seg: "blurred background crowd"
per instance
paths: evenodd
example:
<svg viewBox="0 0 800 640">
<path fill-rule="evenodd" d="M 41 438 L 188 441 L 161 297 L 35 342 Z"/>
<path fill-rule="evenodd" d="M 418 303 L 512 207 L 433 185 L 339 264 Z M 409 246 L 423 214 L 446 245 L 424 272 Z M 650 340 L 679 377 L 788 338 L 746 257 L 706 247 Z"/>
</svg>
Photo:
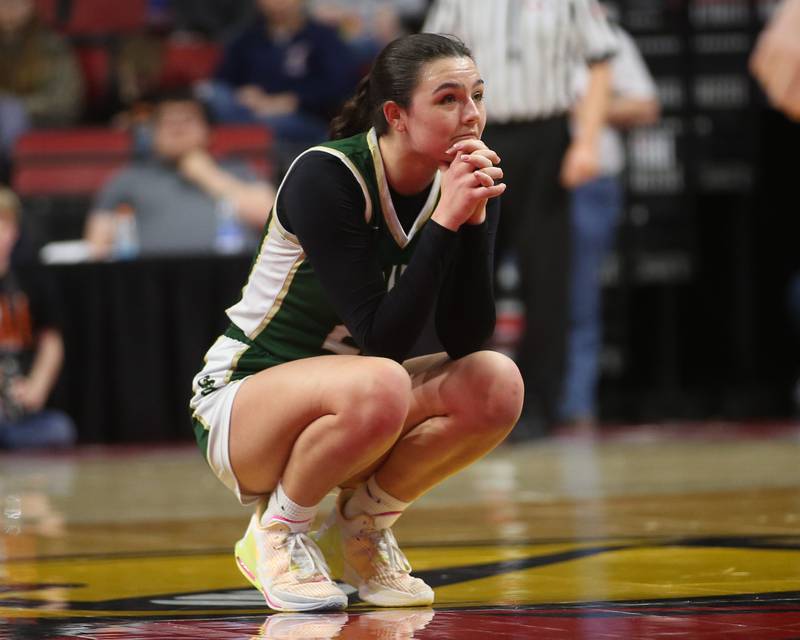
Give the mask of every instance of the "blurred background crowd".
<svg viewBox="0 0 800 640">
<path fill-rule="evenodd" d="M 401 34 L 420 31 L 437 8 L 430 0 L 103 0 L 0 0 L 0 352 L 2 363 L 0 447 L 189 439 L 186 407 L 190 381 L 206 346 L 225 324 L 221 310 L 236 299 L 282 174 L 301 150 L 325 139 L 329 122 L 385 44 Z M 609 96 L 626 101 L 610 107 L 602 182 L 574 195 L 571 305 L 563 333 L 563 366 L 550 369 L 560 405 L 534 417 L 518 437 L 534 437 L 563 428 L 595 429 L 605 424 L 674 420 L 792 419 L 800 403 L 798 340 L 800 328 L 797 179 L 800 126 L 771 108 L 748 70 L 748 56 L 777 2 L 766 0 L 621 0 L 604 4 L 620 40 Z M 534 311 L 525 312 L 525 247 L 501 246 L 497 266 L 498 325 L 490 347 L 516 356 Z M 574 70 L 576 106 L 588 81 Z M 9 428 L 35 419 L 37 438 L 32 428 Z M 492 79 L 486 91 L 492 123 Z"/>
</svg>

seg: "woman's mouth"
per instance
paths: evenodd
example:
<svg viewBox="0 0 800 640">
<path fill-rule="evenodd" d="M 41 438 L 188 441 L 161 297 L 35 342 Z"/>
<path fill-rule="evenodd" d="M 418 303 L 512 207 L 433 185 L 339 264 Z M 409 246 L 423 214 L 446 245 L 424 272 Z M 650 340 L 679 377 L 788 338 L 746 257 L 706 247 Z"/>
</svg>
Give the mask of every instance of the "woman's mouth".
<svg viewBox="0 0 800 640">
<path fill-rule="evenodd" d="M 458 136 L 457 136 L 452 139 L 453 143 L 458 142 L 464 140 L 472 139 L 476 139 L 479 137 L 474 133 L 469 133 L 465 134 L 462 134 Z"/>
</svg>

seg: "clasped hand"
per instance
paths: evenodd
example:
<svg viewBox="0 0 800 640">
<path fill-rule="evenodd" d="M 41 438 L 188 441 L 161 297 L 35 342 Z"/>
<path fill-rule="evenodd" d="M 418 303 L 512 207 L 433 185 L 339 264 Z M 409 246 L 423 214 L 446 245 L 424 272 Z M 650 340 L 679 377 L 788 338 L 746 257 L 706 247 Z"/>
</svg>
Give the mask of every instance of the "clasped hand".
<svg viewBox="0 0 800 640">
<path fill-rule="evenodd" d="M 496 165 L 500 162 L 499 156 L 482 141 L 478 139 L 468 139 L 457 142 L 446 153 L 452 157 L 451 162 L 439 165 L 442 176 L 440 202 L 431 218 L 446 228 L 456 231 L 462 224 L 480 224 L 485 218 L 486 201 L 503 193 L 507 186 L 497 182 L 503 178 L 503 170 Z"/>
</svg>

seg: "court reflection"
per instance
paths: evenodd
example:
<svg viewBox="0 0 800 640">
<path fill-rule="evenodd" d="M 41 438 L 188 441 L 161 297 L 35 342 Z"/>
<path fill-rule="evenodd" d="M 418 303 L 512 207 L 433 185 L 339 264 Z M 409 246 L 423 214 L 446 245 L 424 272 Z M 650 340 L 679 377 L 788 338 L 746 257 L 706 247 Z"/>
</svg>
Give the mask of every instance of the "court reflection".
<svg viewBox="0 0 800 640">
<path fill-rule="evenodd" d="M 280 613 L 269 616 L 254 639 L 281 640 L 325 639 L 334 638 L 345 640 L 410 640 L 416 637 L 416 633 L 426 628 L 436 615 L 432 608 L 423 609 L 395 609 L 379 610 L 362 613 Z"/>
</svg>

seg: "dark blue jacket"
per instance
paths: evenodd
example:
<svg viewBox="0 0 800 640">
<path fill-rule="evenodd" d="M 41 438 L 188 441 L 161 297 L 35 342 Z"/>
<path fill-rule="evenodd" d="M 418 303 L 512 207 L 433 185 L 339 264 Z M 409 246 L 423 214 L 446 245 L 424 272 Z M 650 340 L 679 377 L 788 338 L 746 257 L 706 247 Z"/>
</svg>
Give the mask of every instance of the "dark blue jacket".
<svg viewBox="0 0 800 640">
<path fill-rule="evenodd" d="M 352 93 L 356 81 L 354 60 L 350 49 L 333 28 L 309 19 L 303 28 L 287 42 L 273 41 L 268 34 L 266 19 L 259 18 L 231 41 L 225 48 L 224 55 L 215 77 L 235 88 L 250 84 L 259 86 L 267 93 L 294 92 L 300 100 L 300 109 L 326 118 L 335 114 L 343 101 Z"/>
</svg>

